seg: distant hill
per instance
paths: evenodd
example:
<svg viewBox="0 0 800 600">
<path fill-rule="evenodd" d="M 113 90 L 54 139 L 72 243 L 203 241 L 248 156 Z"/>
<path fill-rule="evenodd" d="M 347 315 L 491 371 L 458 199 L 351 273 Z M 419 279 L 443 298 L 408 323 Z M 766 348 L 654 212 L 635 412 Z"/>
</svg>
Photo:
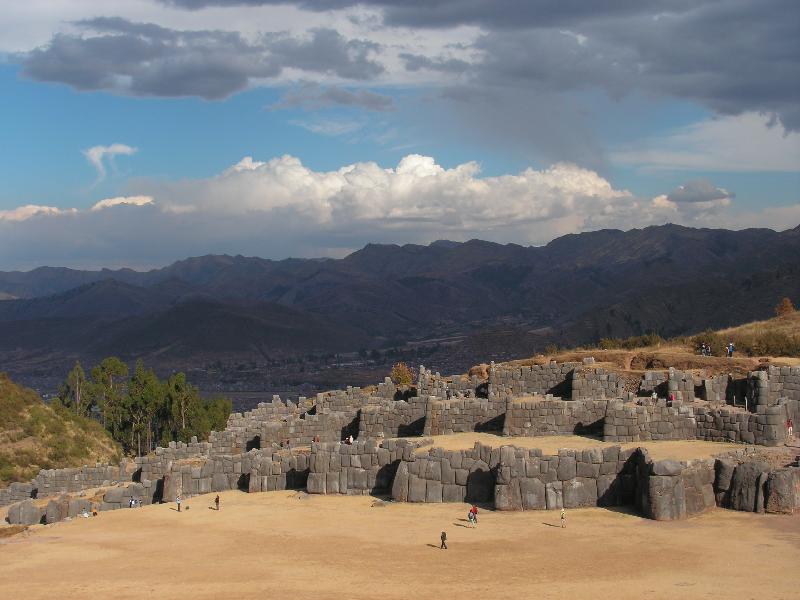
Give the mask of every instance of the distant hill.
<svg viewBox="0 0 800 600">
<path fill-rule="evenodd" d="M 475 240 L 463 243 L 440 241 L 427 245 L 370 245 L 342 259 L 289 259 L 277 261 L 238 256 L 208 256 L 187 259 L 146 273 L 127 270 L 82 271 L 47 267 L 27 272 L 0 273 L 0 294 L 17 298 L 0 301 L 0 351 L 57 353 L 69 350 L 78 355 L 118 354 L 129 357 L 167 354 L 186 358 L 213 353 L 298 354 L 315 350 L 340 352 L 452 335 L 466 336 L 477 349 L 485 331 L 523 352 L 552 343 L 566 345 L 590 342 L 603 337 L 625 337 L 651 331 L 672 336 L 771 317 L 774 305 L 783 295 L 800 300 L 800 228 L 778 233 L 767 229 L 727 231 L 669 225 L 628 231 L 608 230 L 563 236 L 540 248 Z"/>
<path fill-rule="evenodd" d="M 87 464 L 117 462 L 121 456 L 121 450 L 99 423 L 90 419 L 77 416 L 65 409 L 57 410 L 45 404 L 37 394 L 12 382 L 5 373 L 0 373 L 0 486 L 13 481 L 25 481 L 35 476 L 40 469 L 78 467 Z"/>
</svg>

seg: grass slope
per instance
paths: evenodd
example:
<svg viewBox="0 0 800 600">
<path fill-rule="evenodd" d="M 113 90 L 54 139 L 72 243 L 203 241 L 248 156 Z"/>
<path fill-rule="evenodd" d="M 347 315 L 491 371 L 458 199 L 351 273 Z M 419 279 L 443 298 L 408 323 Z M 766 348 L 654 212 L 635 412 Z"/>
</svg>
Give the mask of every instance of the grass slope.
<svg viewBox="0 0 800 600">
<path fill-rule="evenodd" d="M 34 391 L 14 384 L 5 373 L 0 373 L 0 487 L 14 481 L 27 481 L 36 475 L 40 469 L 76 467 L 86 464 L 116 462 L 121 456 L 121 450 L 99 423 L 93 420 L 78 416 L 59 405 L 48 406 Z"/>
</svg>

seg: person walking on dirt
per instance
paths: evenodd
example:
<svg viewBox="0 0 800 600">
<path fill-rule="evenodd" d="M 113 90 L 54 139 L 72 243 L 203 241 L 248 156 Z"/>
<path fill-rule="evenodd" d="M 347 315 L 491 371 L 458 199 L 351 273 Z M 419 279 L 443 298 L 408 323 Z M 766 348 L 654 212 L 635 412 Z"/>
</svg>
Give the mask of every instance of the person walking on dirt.
<svg viewBox="0 0 800 600">
<path fill-rule="evenodd" d="M 728 358 L 732 358 L 734 354 L 735 347 L 732 341 L 728 343 L 727 348 L 727 356 Z"/>
<path fill-rule="evenodd" d="M 474 504 L 470 510 L 470 514 L 472 514 L 472 519 L 475 525 L 477 525 L 477 519 L 478 509 L 476 505 L 475 506 Z"/>
<path fill-rule="evenodd" d="M 217 511 L 221 510 L 220 509 L 220 499 L 219 495 L 216 495 L 215 500 L 215 506 Z"/>
<path fill-rule="evenodd" d="M 447 538 L 446 532 L 442 531 L 440 536 L 441 542 L 440 549 L 448 549 L 446 542 Z"/>
<path fill-rule="evenodd" d="M 566 515 L 565 510 L 563 507 L 561 510 L 560 516 L 561 528 L 565 528 L 566 526 Z"/>
<path fill-rule="evenodd" d="M 181 497 L 177 495 L 176 500 L 177 508 L 177 512 L 181 513 Z"/>
</svg>

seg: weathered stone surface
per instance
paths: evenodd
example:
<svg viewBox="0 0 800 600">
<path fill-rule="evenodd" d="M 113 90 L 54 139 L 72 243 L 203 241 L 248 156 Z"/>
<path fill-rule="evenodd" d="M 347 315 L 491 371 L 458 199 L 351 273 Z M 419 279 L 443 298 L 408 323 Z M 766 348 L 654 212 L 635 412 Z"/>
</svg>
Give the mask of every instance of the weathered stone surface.
<svg viewBox="0 0 800 600">
<path fill-rule="evenodd" d="M 221 473 L 214 473 L 212 480 L 212 491 L 214 492 L 225 491 L 231 489 L 229 478 L 225 474 Z"/>
<path fill-rule="evenodd" d="M 763 491 L 760 487 L 761 474 L 769 471 L 769 466 L 766 462 L 754 461 L 740 464 L 734 469 L 730 490 L 730 507 L 735 510 L 754 512 L 759 512 L 758 500 L 762 500 L 761 507 L 763 511 Z"/>
<path fill-rule="evenodd" d="M 563 500 L 562 481 L 551 482 L 546 484 L 546 505 L 548 510 L 559 509 L 563 507 Z"/>
<path fill-rule="evenodd" d="M 660 460 L 652 463 L 652 474 L 659 476 L 671 476 L 680 475 L 684 468 L 680 462 L 672 460 Z"/>
<path fill-rule="evenodd" d="M 443 488 L 442 492 L 443 502 L 464 502 L 466 498 L 466 487 L 453 484 L 443 484 Z"/>
<path fill-rule="evenodd" d="M 546 495 L 546 487 L 544 483 L 537 479 L 524 478 L 519 481 L 519 485 L 523 510 L 543 510 L 547 508 Z"/>
<path fill-rule="evenodd" d="M 327 494 L 326 481 L 326 473 L 317 473 L 313 472 L 308 474 L 307 485 L 307 492 L 310 494 Z"/>
<path fill-rule="evenodd" d="M 800 499 L 798 493 L 800 486 L 800 469 L 795 467 L 774 470 L 769 473 L 766 484 L 766 489 L 765 493 L 766 497 L 765 509 L 766 513 L 792 514 L 796 509 L 800 508 Z"/>
<path fill-rule="evenodd" d="M 645 516 L 657 520 L 673 520 L 686 518 L 686 506 L 683 482 L 680 476 L 660 476 L 654 475 L 649 477 L 648 484 L 648 502 L 645 512 Z"/>
<path fill-rule="evenodd" d="M 404 462 L 401 462 L 397 469 L 397 471 L 392 486 L 391 494 L 393 499 L 400 502 L 404 502 L 408 501 L 409 481 L 408 463 Z"/>
<path fill-rule="evenodd" d="M 69 516 L 69 497 L 64 495 L 60 497 L 49 501 L 45 510 L 45 522 L 49 524 L 58 522 L 63 520 Z"/>
<path fill-rule="evenodd" d="M 412 475 L 409 482 L 408 501 L 411 502 L 424 502 L 426 498 L 427 487 L 426 484 L 426 480 L 420 478 Z"/>
<path fill-rule="evenodd" d="M 510 481 L 507 485 L 497 485 L 495 488 L 495 506 L 496 510 L 507 511 L 518 511 L 523 509 L 520 491 L 520 480 L 515 478 Z"/>
<path fill-rule="evenodd" d="M 427 480 L 426 485 L 426 496 L 425 501 L 429 503 L 441 503 L 443 498 L 442 493 L 442 486 L 441 481 Z"/>
<path fill-rule="evenodd" d="M 576 461 L 574 457 L 570 456 L 559 456 L 559 463 L 557 471 L 557 477 L 559 481 L 564 481 L 576 478 L 577 472 Z"/>
<path fill-rule="evenodd" d="M 10 524 L 29 525 L 38 524 L 42 521 L 43 515 L 43 510 L 35 504 L 32 500 L 28 499 L 18 503 L 14 504 L 9 507 L 7 517 Z"/>
</svg>

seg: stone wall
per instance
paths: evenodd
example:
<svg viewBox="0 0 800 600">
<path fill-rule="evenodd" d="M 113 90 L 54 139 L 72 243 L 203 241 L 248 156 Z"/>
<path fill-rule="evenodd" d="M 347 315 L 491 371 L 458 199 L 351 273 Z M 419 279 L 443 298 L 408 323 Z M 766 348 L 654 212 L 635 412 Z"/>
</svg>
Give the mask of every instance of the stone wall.
<svg viewBox="0 0 800 600">
<path fill-rule="evenodd" d="M 472 449 L 456 451 L 437 449 L 403 456 L 392 485 L 392 496 L 396 501 L 417 502 L 463 502 L 488 504 L 498 510 L 549 510 L 584 507 L 634 505 L 646 516 L 658 520 L 685 519 L 714 506 L 714 461 L 681 463 L 674 461 L 651 461 L 646 452 L 640 449 L 623 450 L 618 446 L 583 450 L 561 449 L 557 455 L 542 455 L 540 450 L 508 446 L 493 448 L 477 443 Z"/>
<path fill-rule="evenodd" d="M 575 368 L 572 374 L 572 383 L 571 396 L 572 400 L 619 398 L 625 394 L 625 381 L 617 373 L 609 372 L 602 368 L 585 366 Z"/>
<path fill-rule="evenodd" d="M 417 443 L 401 440 L 387 440 L 379 445 L 375 439 L 348 444 L 338 443 L 333 444 L 319 443 L 312 444 L 307 485 L 307 492 L 313 494 L 336 494 L 359 495 L 388 493 L 392 485 L 397 467 L 402 458 L 410 459 L 414 448 L 420 443 L 430 443 L 430 440 L 422 440 Z"/>
<path fill-rule="evenodd" d="M 491 430 L 496 431 L 503 431 L 503 416 L 506 411 L 506 401 L 477 398 L 457 398 L 448 400 L 440 400 L 432 399 L 428 402 L 424 428 L 424 435 L 445 435 L 460 432 L 483 431 Z"/>
<path fill-rule="evenodd" d="M 493 502 L 495 477 L 494 470 L 498 465 L 500 457 L 500 450 L 476 443 L 472 449 L 453 451 L 446 451 L 440 448 L 432 449 L 426 452 L 406 452 L 398 467 L 391 489 L 392 496 L 396 501 L 411 502 L 457 502 L 486 503 Z"/>
<path fill-rule="evenodd" d="M 499 510 L 537 510 L 632 504 L 637 482 L 629 460 L 635 451 L 623 451 L 617 446 L 580 451 L 567 449 L 560 450 L 558 455 L 543 456 L 540 450 L 532 450 L 506 446 L 500 448 L 500 459 L 495 486 L 495 507 Z"/>
<path fill-rule="evenodd" d="M 702 379 L 691 372 L 687 371 L 682 371 L 670 368 L 668 372 L 668 379 L 667 384 L 668 394 L 674 394 L 676 400 L 680 400 L 686 402 L 692 402 L 695 398 L 695 389 L 702 385 Z"/>
<path fill-rule="evenodd" d="M 703 440 L 753 444 L 767 446 L 775 446 L 785 443 L 787 436 L 786 422 L 787 418 L 787 407 L 783 405 L 767 406 L 759 405 L 755 414 L 738 408 L 717 408 L 709 406 L 698 406 L 694 409 L 697 426 L 696 438 Z"/>
<path fill-rule="evenodd" d="M 498 366 L 493 364 L 489 371 L 489 382 L 488 391 L 490 400 L 505 400 L 509 398 L 535 394 L 544 395 L 549 393 L 560 397 L 571 397 L 572 389 L 572 374 L 575 368 L 584 364 L 575 362 L 559 363 L 552 361 L 546 365 L 518 366 Z"/>
<path fill-rule="evenodd" d="M 667 389 L 668 372 L 664 371 L 645 371 L 639 384 L 638 395 L 643 396 L 651 396 L 654 390 L 659 397 L 667 397 L 668 394 Z"/>
<path fill-rule="evenodd" d="M 748 512 L 790 514 L 800 510 L 800 467 L 796 466 L 773 468 L 767 463 L 755 456 L 729 456 L 718 458 L 715 463 L 714 491 L 717 505 L 726 508 Z"/>
<path fill-rule="evenodd" d="M 800 367 L 776 366 L 770 366 L 766 371 L 751 372 L 748 378 L 749 397 L 755 406 L 775 406 L 780 398 L 800 401 Z"/>
<path fill-rule="evenodd" d="M 358 421 L 359 427 L 357 439 L 402 437 L 423 434 L 429 397 L 413 397 L 406 400 L 381 399 L 378 403 L 368 405 L 361 409 Z"/>
<path fill-rule="evenodd" d="M 547 396 L 535 396 L 531 398 L 516 399 L 509 402 L 504 421 L 503 434 L 509 436 L 523 436 L 530 437 L 550 435 L 570 435 L 574 433 L 602 432 L 608 401 L 604 400 L 585 400 L 565 401 Z"/>
<path fill-rule="evenodd" d="M 676 440 L 695 439 L 697 426 L 692 407 L 676 401 L 671 407 L 667 407 L 665 400 L 659 399 L 655 405 L 645 405 L 627 404 L 617 400 L 609 402 L 603 426 L 603 440 L 614 442 L 627 442 L 651 440 Z"/>
</svg>

